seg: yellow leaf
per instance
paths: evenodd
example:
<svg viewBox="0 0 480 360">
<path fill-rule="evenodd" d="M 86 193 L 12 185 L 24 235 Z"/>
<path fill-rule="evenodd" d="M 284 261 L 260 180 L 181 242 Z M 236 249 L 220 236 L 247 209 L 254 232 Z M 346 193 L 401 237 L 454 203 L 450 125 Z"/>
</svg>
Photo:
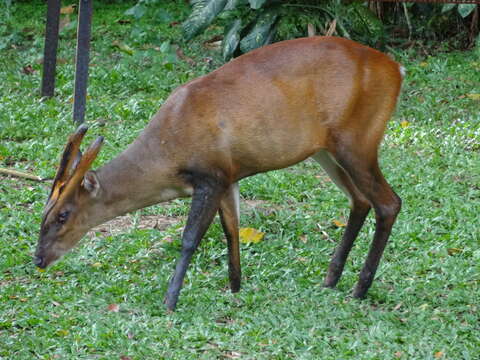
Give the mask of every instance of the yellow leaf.
<svg viewBox="0 0 480 360">
<path fill-rule="evenodd" d="M 335 219 L 334 221 L 333 219 L 333 224 L 337 227 L 344 227 L 347 225 L 341 221 Z"/>
<path fill-rule="evenodd" d="M 74 6 L 72 5 L 68 5 L 70 6 L 63 7 L 61 8 L 60 13 L 63 14 L 72 14 L 74 11 Z"/>
<path fill-rule="evenodd" d="M 133 55 L 134 51 L 131 47 L 125 44 L 115 40 L 115 41 L 112 42 L 112 46 L 116 47 L 117 48 L 121 51 L 128 54 L 129 55 Z"/>
<path fill-rule="evenodd" d="M 410 125 L 409 121 L 405 120 L 402 120 L 400 124 L 402 128 L 405 128 L 409 126 Z"/>
<path fill-rule="evenodd" d="M 99 268 L 103 265 L 99 262 L 97 262 L 90 265 L 95 268 Z"/>
<path fill-rule="evenodd" d="M 458 254 L 462 252 L 462 249 L 456 248 L 448 248 L 447 251 L 448 255 L 452 256 L 456 254 Z"/>
<path fill-rule="evenodd" d="M 37 267 L 37 271 L 41 272 L 45 272 L 47 270 L 45 268 L 41 268 Z"/>
<path fill-rule="evenodd" d="M 242 228 L 239 230 L 240 242 L 243 243 L 247 244 L 252 243 L 259 243 L 263 238 L 265 234 L 265 233 L 253 228 Z"/>
<path fill-rule="evenodd" d="M 419 65 L 422 67 L 424 67 L 428 66 L 428 62 L 421 62 Z"/>
<path fill-rule="evenodd" d="M 467 97 L 472 100 L 479 101 L 480 101 L 480 94 L 478 93 L 469 93 L 471 94 L 466 94 Z"/>
<path fill-rule="evenodd" d="M 439 359 L 443 357 L 444 355 L 445 354 L 441 351 L 439 351 L 435 353 L 434 356 L 436 359 Z"/>
<path fill-rule="evenodd" d="M 62 336 L 66 336 L 70 333 L 68 332 L 70 331 L 62 329 L 57 331 L 57 335 Z"/>
</svg>

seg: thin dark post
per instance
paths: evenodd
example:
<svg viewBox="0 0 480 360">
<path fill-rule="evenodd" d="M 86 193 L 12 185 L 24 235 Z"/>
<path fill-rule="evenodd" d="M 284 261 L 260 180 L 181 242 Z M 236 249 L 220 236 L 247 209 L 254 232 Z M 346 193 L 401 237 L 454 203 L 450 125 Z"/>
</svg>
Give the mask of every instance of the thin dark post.
<svg viewBox="0 0 480 360">
<path fill-rule="evenodd" d="M 79 16 L 77 32 L 76 72 L 75 77 L 75 88 L 74 99 L 73 120 L 77 123 L 83 123 L 85 112 L 87 88 L 90 41 L 91 29 L 92 7 L 92 0 L 79 0 Z"/>
<path fill-rule="evenodd" d="M 44 51 L 44 55 L 43 74 L 42 81 L 41 96 L 51 97 L 54 96 L 56 64 L 56 56 L 58 43 L 60 10 L 61 2 L 60 0 L 48 0 Z"/>
</svg>

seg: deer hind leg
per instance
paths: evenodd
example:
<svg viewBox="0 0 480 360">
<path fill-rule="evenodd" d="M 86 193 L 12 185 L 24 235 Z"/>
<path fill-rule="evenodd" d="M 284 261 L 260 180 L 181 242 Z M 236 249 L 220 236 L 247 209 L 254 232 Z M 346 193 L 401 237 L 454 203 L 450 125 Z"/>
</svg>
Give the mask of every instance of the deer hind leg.
<svg viewBox="0 0 480 360">
<path fill-rule="evenodd" d="M 336 248 L 329 266 L 326 278 L 323 285 L 326 287 L 334 288 L 338 282 L 342 274 L 346 260 L 357 236 L 368 214 L 371 207 L 369 202 L 355 186 L 347 173 L 338 164 L 326 150 L 316 153 L 313 157 L 322 167 L 327 173 L 335 184 L 349 197 L 351 208 L 346 228 L 340 243 Z"/>
<path fill-rule="evenodd" d="M 195 251 L 219 208 L 220 202 L 226 191 L 226 186 L 217 180 L 206 176 L 203 174 L 188 174 L 188 180 L 192 183 L 194 191 L 193 192 L 192 202 L 185 229 L 183 233 L 181 255 L 176 265 L 174 274 L 170 281 L 166 296 L 164 301 L 168 310 L 174 310 L 176 306 L 187 268 Z"/>
<path fill-rule="evenodd" d="M 360 274 L 358 282 L 352 295 L 357 298 L 364 298 L 371 285 L 392 229 L 392 227 L 401 208 L 401 200 L 398 196 L 391 188 L 384 178 L 378 165 L 377 155 L 377 150 L 369 152 L 375 156 L 369 156 L 361 150 L 355 149 L 347 144 L 338 144 L 336 151 L 332 151 L 333 156 L 350 177 L 355 186 L 368 201 L 374 209 L 376 217 L 376 228 L 372 244 L 363 267 Z"/>
<path fill-rule="evenodd" d="M 240 291 L 241 281 L 241 268 L 240 259 L 239 236 L 239 194 L 238 183 L 234 183 L 229 188 L 221 200 L 219 211 L 221 222 L 227 241 L 228 247 L 230 288 L 233 293 Z"/>
</svg>

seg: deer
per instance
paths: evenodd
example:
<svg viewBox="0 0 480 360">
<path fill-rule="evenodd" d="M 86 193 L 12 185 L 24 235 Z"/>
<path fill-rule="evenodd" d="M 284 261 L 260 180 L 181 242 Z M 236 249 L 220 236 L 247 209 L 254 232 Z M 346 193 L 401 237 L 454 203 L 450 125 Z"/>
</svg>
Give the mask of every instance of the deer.
<svg viewBox="0 0 480 360">
<path fill-rule="evenodd" d="M 330 262 L 323 285 L 334 289 L 342 274 L 346 260 L 370 210 L 375 209 L 376 226 L 372 242 L 353 294 L 353 298 L 363 299 L 371 285 L 401 206 L 401 200 L 384 178 L 379 166 L 378 152 L 387 124 L 395 109 L 404 75 L 404 68 L 384 53 L 347 39 L 327 36 L 286 40 L 257 49 L 234 59 L 208 74 L 193 80 L 174 90 L 136 139 L 120 154 L 96 170 L 90 169 L 104 141 L 99 136 L 82 155 L 80 145 L 88 127 L 82 124 L 68 139 L 42 216 L 40 234 L 33 261 L 38 268 L 46 268 L 75 246 L 90 229 L 123 214 L 180 197 L 193 197 L 182 237 L 181 252 L 168 286 L 164 301 L 167 309 L 172 312 L 176 307 L 187 268 L 206 231 L 218 212 L 228 248 L 228 272 L 231 292 L 239 292 L 241 284 L 241 271 L 239 237 L 239 180 L 253 175 L 290 166 L 309 158 L 318 162 L 332 180 L 349 199 L 350 210 L 346 228 Z"/>
</svg>

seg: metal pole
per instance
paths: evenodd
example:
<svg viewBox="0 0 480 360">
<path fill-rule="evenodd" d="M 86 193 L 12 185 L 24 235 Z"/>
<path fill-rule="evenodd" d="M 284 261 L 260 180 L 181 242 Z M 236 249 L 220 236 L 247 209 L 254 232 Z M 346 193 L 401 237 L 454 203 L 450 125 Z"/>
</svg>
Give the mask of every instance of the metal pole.
<svg viewBox="0 0 480 360">
<path fill-rule="evenodd" d="M 54 96 L 56 64 L 56 56 L 58 44 L 60 10 L 61 0 L 48 0 L 45 37 L 44 54 L 43 72 L 41 92 L 41 96 L 51 97 Z"/>
<path fill-rule="evenodd" d="M 91 27 L 92 9 L 92 0 L 79 0 L 79 14 L 77 32 L 76 70 L 75 79 L 75 84 L 73 118 L 74 122 L 79 123 L 79 124 L 84 122 L 87 89 L 88 73 Z"/>
</svg>

